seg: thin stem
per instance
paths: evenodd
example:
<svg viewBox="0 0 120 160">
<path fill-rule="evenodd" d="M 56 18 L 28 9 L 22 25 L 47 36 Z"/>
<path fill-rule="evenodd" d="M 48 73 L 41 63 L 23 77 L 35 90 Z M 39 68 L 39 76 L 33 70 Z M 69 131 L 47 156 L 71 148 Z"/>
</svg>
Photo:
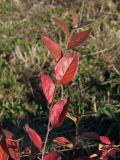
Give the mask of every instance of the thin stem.
<svg viewBox="0 0 120 160">
<path fill-rule="evenodd" d="M 51 131 L 50 126 L 50 117 L 49 119 L 47 129 L 47 131 L 44 144 L 42 151 L 42 160 L 44 160 L 44 158 L 45 150 L 48 139 L 50 131 Z"/>
<path fill-rule="evenodd" d="M 12 142 L 18 142 L 22 140 L 24 139 L 22 138 L 17 139 L 15 140 L 10 138 L 6 138 L 8 139 Z"/>
<path fill-rule="evenodd" d="M 75 124 L 76 126 L 75 125 L 76 129 L 75 127 L 76 132 L 75 139 L 75 149 L 78 143 L 79 130 L 79 126 L 81 118 L 82 113 L 81 108 L 81 104 L 80 106 L 81 102 L 81 97 L 82 91 L 81 93 L 82 88 L 80 84 L 79 85 L 80 96 L 79 99 L 79 105 L 77 111 L 77 116 L 76 114 L 77 120 Z M 80 83 L 80 79 L 79 77 L 79 81 Z"/>
<path fill-rule="evenodd" d="M 75 149 L 78 143 L 79 130 L 80 117 L 78 115 L 77 122 L 75 123 L 76 125 L 76 129 L 75 142 Z"/>
<path fill-rule="evenodd" d="M 119 75 L 120 75 L 120 73 L 118 69 L 113 65 L 114 66 L 112 66 L 115 72 Z"/>
<path fill-rule="evenodd" d="M 47 128 L 47 133 L 46 133 L 44 145 L 42 149 L 42 160 L 44 160 L 45 150 L 47 143 L 49 135 L 49 134 L 52 129 L 50 126 L 50 112 L 54 102 L 55 94 L 54 95 L 51 105 L 48 105 L 49 113 L 49 118 Z"/>
<path fill-rule="evenodd" d="M 110 51 L 116 46 L 114 44 L 112 47 L 103 49 L 103 50 L 98 51 L 85 55 L 80 56 L 83 58 L 88 56 L 92 56 L 103 53 L 103 52 Z"/>
</svg>

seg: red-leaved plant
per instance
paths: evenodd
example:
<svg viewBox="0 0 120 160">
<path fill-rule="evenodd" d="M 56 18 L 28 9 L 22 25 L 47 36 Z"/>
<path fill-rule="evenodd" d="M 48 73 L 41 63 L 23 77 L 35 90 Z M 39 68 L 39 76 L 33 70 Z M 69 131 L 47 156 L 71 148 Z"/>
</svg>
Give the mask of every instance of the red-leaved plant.
<svg viewBox="0 0 120 160">
<path fill-rule="evenodd" d="M 67 37 L 66 48 L 67 50 L 65 55 L 61 48 L 55 41 L 48 37 L 44 35 L 40 36 L 43 42 L 55 60 L 55 64 L 54 73 L 57 84 L 66 85 L 64 84 L 69 84 L 74 78 L 77 73 L 77 72 L 79 65 L 79 53 L 72 50 L 82 44 L 88 37 L 90 35 L 91 29 L 87 29 L 81 32 L 79 32 L 72 34 L 66 24 L 62 21 L 58 19 L 54 18 L 53 17 L 53 22 L 57 25 L 63 30 Z M 62 125 L 65 118 L 67 114 L 70 101 L 70 97 L 62 97 L 62 99 L 58 99 L 55 103 L 54 98 L 56 94 L 56 84 L 45 72 L 41 72 L 40 74 L 42 87 L 44 95 L 47 101 L 49 111 L 47 131 L 44 142 L 40 136 L 34 129 L 30 128 L 28 124 L 25 125 L 25 130 L 31 140 L 36 148 L 41 152 L 41 157 L 36 156 L 36 159 L 40 160 L 59 160 L 61 156 L 61 155 L 58 151 L 54 150 L 47 153 L 46 152 L 46 148 L 49 135 L 52 129 L 59 127 Z M 97 141 L 98 141 L 103 144 L 99 144 L 99 152 L 94 154 L 89 157 L 85 156 L 79 158 L 78 160 L 91 160 L 95 158 L 99 160 L 99 159 L 108 160 L 109 155 L 110 156 L 114 158 L 118 157 L 120 153 L 117 150 L 117 145 L 112 144 L 112 143 L 107 137 L 101 136 L 94 132 L 85 132 L 78 137 L 86 139 L 91 139 Z M 0 148 L 0 160 L 9 160 L 9 157 L 13 157 L 11 158 L 15 160 L 20 160 L 21 154 L 19 146 L 19 140 L 15 140 L 13 137 L 15 136 L 10 131 L 2 129 L 2 133 L 0 136 L 1 141 Z M 72 149 L 76 147 L 76 142 L 74 143 L 70 142 L 66 137 L 57 137 L 53 139 L 53 142 L 59 145 Z M 73 11 L 72 16 L 73 21 L 73 25 L 76 26 L 78 22 L 78 18 L 76 13 L 77 12 Z M 31 152 L 28 154 L 32 154 Z"/>
</svg>

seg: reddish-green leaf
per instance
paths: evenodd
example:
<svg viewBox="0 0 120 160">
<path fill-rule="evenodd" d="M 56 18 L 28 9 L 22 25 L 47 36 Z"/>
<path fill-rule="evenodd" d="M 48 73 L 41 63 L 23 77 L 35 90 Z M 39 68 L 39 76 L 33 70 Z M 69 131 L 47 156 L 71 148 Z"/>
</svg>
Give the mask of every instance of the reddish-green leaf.
<svg viewBox="0 0 120 160">
<path fill-rule="evenodd" d="M 56 151 L 53 151 L 49 152 L 49 153 L 45 155 L 44 160 L 59 160 L 60 156 L 61 157 L 59 153 Z"/>
<path fill-rule="evenodd" d="M 19 149 L 19 145 L 17 141 L 13 141 L 7 138 L 6 139 L 6 143 L 10 156 L 15 160 L 20 160 L 20 154 Z"/>
<path fill-rule="evenodd" d="M 67 44 L 67 49 L 72 49 L 82 44 L 88 37 L 91 31 L 91 29 L 88 29 L 88 30 L 77 33 L 74 34 L 69 37 Z"/>
<path fill-rule="evenodd" d="M 53 18 L 53 22 L 61 28 L 68 37 L 70 34 L 69 30 L 66 24 L 62 21 L 56 18 Z"/>
<path fill-rule="evenodd" d="M 49 105 L 51 103 L 55 94 L 56 88 L 51 78 L 45 74 L 43 73 L 42 72 L 41 77 L 43 91 Z"/>
<path fill-rule="evenodd" d="M 57 83 L 67 84 L 74 79 L 75 76 L 77 72 L 78 68 L 79 60 L 78 55 L 76 52 L 75 54 L 71 54 L 63 56 L 57 64 L 56 63 L 55 70 L 55 74 L 56 80 L 59 82 Z"/>
<path fill-rule="evenodd" d="M 102 143 L 109 145 L 111 144 L 111 142 L 108 137 L 104 136 L 100 136 L 99 138 Z"/>
<path fill-rule="evenodd" d="M 52 55 L 54 57 L 55 61 L 59 61 L 59 59 L 60 59 L 62 55 L 62 51 L 59 45 L 54 41 L 48 37 L 46 36 L 42 36 L 42 39 L 44 43 Z"/>
<path fill-rule="evenodd" d="M 27 125 L 25 126 L 26 130 L 27 134 L 28 132 L 29 137 L 35 146 L 39 149 L 43 148 L 42 147 L 42 142 L 41 138 L 35 130 L 31 128 Z"/>
<path fill-rule="evenodd" d="M 58 143 L 56 144 L 61 145 L 69 148 L 73 148 L 73 145 L 67 138 L 63 137 L 58 137 L 54 139 L 53 142 Z"/>
<path fill-rule="evenodd" d="M 60 100 L 51 108 L 50 113 L 50 120 L 51 124 L 54 128 L 58 127 L 62 124 L 64 120 L 68 110 L 69 100 L 70 99 L 63 99 L 65 100 Z"/>
</svg>

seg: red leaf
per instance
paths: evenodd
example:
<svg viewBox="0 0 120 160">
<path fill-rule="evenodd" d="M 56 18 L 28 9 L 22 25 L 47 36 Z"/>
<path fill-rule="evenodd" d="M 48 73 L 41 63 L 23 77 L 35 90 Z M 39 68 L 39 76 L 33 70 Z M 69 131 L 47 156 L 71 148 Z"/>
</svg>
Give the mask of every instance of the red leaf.
<svg viewBox="0 0 120 160">
<path fill-rule="evenodd" d="M 99 140 L 99 136 L 98 133 L 94 132 L 85 132 L 81 134 L 80 137 L 82 138 L 94 140 Z"/>
<path fill-rule="evenodd" d="M 15 160 L 20 160 L 20 154 L 19 149 L 19 145 L 17 141 L 13 141 L 7 138 L 6 139 L 6 144 L 11 157 Z"/>
<path fill-rule="evenodd" d="M 60 156 L 61 157 L 59 153 L 56 151 L 53 151 L 49 152 L 49 153 L 45 155 L 44 160 L 59 160 Z"/>
<path fill-rule="evenodd" d="M 14 135 L 13 134 L 13 133 L 5 129 L 2 129 L 2 131 L 7 138 L 5 139 L 6 145 L 6 149 L 7 147 L 6 151 L 8 152 L 9 151 L 9 153 L 14 160 L 20 160 L 19 146 L 17 141 L 13 140 L 12 139 Z M 8 148 L 8 151 L 7 150 Z"/>
<path fill-rule="evenodd" d="M 103 160 L 108 160 L 108 152 L 103 152 L 101 157 L 102 159 Z"/>
<path fill-rule="evenodd" d="M 46 36 L 42 36 L 42 39 L 44 43 L 52 55 L 54 57 L 55 61 L 59 61 L 59 59 L 60 59 L 62 55 L 62 51 L 59 45 L 54 41 L 48 37 Z"/>
<path fill-rule="evenodd" d="M 66 138 L 64 137 L 58 137 L 53 140 L 53 141 L 57 143 L 68 144 L 71 142 Z"/>
<path fill-rule="evenodd" d="M 109 145 L 111 144 L 111 142 L 108 137 L 104 136 L 100 136 L 99 139 L 102 143 Z"/>
<path fill-rule="evenodd" d="M 67 49 L 72 49 L 82 44 L 88 37 L 91 31 L 91 29 L 87 29 L 89 30 L 84 31 L 71 35 L 69 39 L 68 40 L 67 45 Z"/>
<path fill-rule="evenodd" d="M 63 137 L 58 137 L 56 138 L 52 141 L 58 144 L 69 148 L 73 148 L 73 145 L 67 138 Z"/>
<path fill-rule="evenodd" d="M 66 55 L 60 59 L 60 60 L 56 65 L 55 70 L 55 74 L 56 80 L 59 82 L 57 83 L 67 84 L 71 81 L 72 81 L 76 74 L 78 69 L 79 60 L 78 55 L 77 53 L 73 54 Z"/>
<path fill-rule="evenodd" d="M 63 122 L 67 113 L 68 109 L 69 101 L 69 99 L 63 99 L 65 100 L 60 100 L 51 108 L 50 115 L 50 119 L 51 125 L 55 128 L 59 127 Z"/>
<path fill-rule="evenodd" d="M 27 125 L 25 127 L 27 134 L 28 132 L 29 137 L 35 146 L 39 149 L 43 148 L 42 147 L 42 142 L 41 138 L 35 130 L 31 128 Z"/>
<path fill-rule="evenodd" d="M 47 74 L 42 73 L 41 76 L 42 85 L 43 91 L 49 105 L 51 103 L 55 94 L 56 88 L 51 78 L 46 75 Z"/>
<path fill-rule="evenodd" d="M 4 134 L 7 138 L 12 139 L 14 135 L 13 134 L 13 133 L 5 129 L 1 129 Z"/>
<path fill-rule="evenodd" d="M 53 22 L 61 28 L 68 37 L 70 34 L 69 30 L 66 24 L 62 21 L 58 19 L 54 18 L 53 17 Z"/>
<path fill-rule="evenodd" d="M 113 149 L 109 151 L 108 155 L 113 158 L 116 159 L 117 157 L 117 155 L 118 151 L 114 149 Z"/>
<path fill-rule="evenodd" d="M 3 144 L 0 144 L 0 160 L 8 160 L 9 158 L 9 154 L 7 148 L 7 146 Z"/>
</svg>

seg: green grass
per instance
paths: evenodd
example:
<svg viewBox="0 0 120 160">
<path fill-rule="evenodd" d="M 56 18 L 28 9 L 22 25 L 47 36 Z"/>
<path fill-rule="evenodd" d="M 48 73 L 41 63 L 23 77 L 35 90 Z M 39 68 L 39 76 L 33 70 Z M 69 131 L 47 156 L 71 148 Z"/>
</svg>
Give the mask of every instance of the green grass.
<svg viewBox="0 0 120 160">
<path fill-rule="evenodd" d="M 0 75 L 0 120 L 2 125 L 4 119 L 9 118 L 16 124 L 16 118 L 19 122 L 20 119 L 25 117 L 28 113 L 30 113 L 37 117 L 44 115 L 44 110 L 46 113 L 46 105 L 41 89 L 41 84 L 39 75 L 40 71 L 44 69 L 49 75 L 53 70 L 54 63 L 40 39 L 41 33 L 49 36 L 59 42 L 62 40 L 61 46 L 64 46 L 65 37 L 62 31 L 56 26 L 52 24 L 51 19 L 53 17 L 61 18 L 63 20 L 71 27 L 70 19 L 71 9 L 66 9 L 61 5 L 53 6 L 45 6 L 45 9 L 40 9 L 38 6 L 37 10 L 33 8 L 30 10 L 22 12 L 11 3 L 9 2 L 0 3 Z M 118 31 L 120 31 L 118 19 L 119 13 L 116 7 L 107 9 L 103 6 L 103 10 L 98 17 L 97 8 L 90 8 L 88 13 L 87 6 L 95 5 L 91 1 L 87 4 L 85 4 L 82 15 L 82 22 L 85 22 L 90 19 L 92 22 L 88 27 L 92 27 L 92 35 L 85 44 L 83 48 L 78 48 L 80 55 L 80 63 L 79 70 L 74 82 L 68 86 L 64 86 L 64 96 L 69 95 L 71 100 L 70 108 L 71 114 L 76 114 L 79 106 L 82 114 L 86 114 L 86 112 L 92 111 L 92 112 L 96 111 L 98 116 L 105 115 L 104 118 L 111 119 L 119 115 L 120 109 L 120 65 L 116 61 L 120 59 L 119 48 L 119 40 Z M 77 7 L 80 15 L 81 5 Z M 57 98 L 60 98 L 60 90 L 58 92 Z M 92 128 L 91 123 L 87 128 Z M 108 135 L 112 135 L 110 129 Z M 119 125 L 116 119 L 115 124 Z M 89 19 L 87 19 L 88 14 L 89 15 Z M 113 119 L 113 125 L 115 125 Z"/>
</svg>

